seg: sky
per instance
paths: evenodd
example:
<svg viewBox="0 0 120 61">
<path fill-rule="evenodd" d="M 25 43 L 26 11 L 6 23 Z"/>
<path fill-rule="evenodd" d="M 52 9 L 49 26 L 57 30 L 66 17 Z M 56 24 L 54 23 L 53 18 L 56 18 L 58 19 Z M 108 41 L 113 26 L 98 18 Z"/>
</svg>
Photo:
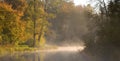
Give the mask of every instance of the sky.
<svg viewBox="0 0 120 61">
<path fill-rule="evenodd" d="M 87 5 L 88 0 L 74 0 L 74 4 L 77 5 Z"/>
</svg>

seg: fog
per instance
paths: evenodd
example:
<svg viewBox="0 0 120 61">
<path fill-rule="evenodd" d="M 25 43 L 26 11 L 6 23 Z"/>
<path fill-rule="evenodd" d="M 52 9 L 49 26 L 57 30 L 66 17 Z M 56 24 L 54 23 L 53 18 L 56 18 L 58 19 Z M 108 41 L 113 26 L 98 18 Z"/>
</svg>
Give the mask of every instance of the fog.
<svg viewBox="0 0 120 61">
<path fill-rule="evenodd" d="M 63 47 L 59 47 L 56 49 L 45 50 L 35 51 L 31 53 L 32 52 L 28 53 L 29 52 L 24 53 L 20 53 L 8 54 L 10 55 L 0 57 L 0 61 L 62 61 L 60 60 L 65 61 L 78 61 L 82 60 L 83 61 L 87 61 L 88 59 L 88 57 L 85 58 L 87 59 L 83 58 L 84 56 L 84 54 L 79 53 L 85 48 L 82 46 L 61 46 Z"/>
<path fill-rule="evenodd" d="M 81 0 L 29 0 L 0 0 L 0 61 L 120 61 L 120 0 L 87 0 L 90 2 L 86 2 Z M 77 3 L 81 3 L 81 5 L 76 5 Z"/>
</svg>

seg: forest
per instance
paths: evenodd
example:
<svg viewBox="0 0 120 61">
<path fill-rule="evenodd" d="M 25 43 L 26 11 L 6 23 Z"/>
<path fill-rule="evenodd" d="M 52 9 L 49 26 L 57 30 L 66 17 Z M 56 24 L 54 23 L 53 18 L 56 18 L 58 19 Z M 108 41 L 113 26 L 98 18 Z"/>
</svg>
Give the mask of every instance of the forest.
<svg viewBox="0 0 120 61">
<path fill-rule="evenodd" d="M 51 42 L 56 42 L 54 43 L 61 42 L 67 40 L 74 39 L 78 38 L 78 39 L 87 32 L 87 23 L 89 18 L 87 17 L 90 15 L 92 15 L 92 8 L 89 3 L 88 5 L 83 7 L 79 5 L 80 6 L 75 6 L 73 2 L 68 0 L 69 1 L 63 0 L 59 0 L 53 1 L 55 0 L 46 1 L 48 0 L 43 1 L 37 0 L 27 0 L 29 1 L 21 0 L 5 0 L 0 2 L 0 16 L 1 20 L 0 25 L 0 45 L 3 46 L 9 46 L 13 47 L 14 46 L 18 46 L 25 45 L 31 47 L 40 47 L 44 46 L 47 41 L 47 40 Z M 54 41 L 55 40 L 57 41 Z"/>
<path fill-rule="evenodd" d="M 92 56 L 97 61 L 119 61 L 120 59 L 120 0 L 89 0 L 91 4 L 83 5 L 85 6 L 79 5 L 76 6 L 72 0 L 0 0 L 0 54 L 4 54 L 8 52 L 25 51 L 33 51 L 38 49 L 42 49 L 57 48 L 56 44 L 60 46 L 68 44 L 70 45 L 72 44 L 76 44 L 80 45 L 81 44 L 85 46 L 85 49 L 81 52 Z M 93 2 L 96 5 L 92 6 Z"/>
</svg>

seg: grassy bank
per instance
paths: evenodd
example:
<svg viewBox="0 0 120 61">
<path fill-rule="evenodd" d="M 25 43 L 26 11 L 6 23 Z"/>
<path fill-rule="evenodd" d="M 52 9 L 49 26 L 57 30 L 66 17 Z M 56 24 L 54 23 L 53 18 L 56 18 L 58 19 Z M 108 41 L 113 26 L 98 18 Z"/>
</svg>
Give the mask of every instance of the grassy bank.
<svg viewBox="0 0 120 61">
<path fill-rule="evenodd" d="M 30 47 L 26 45 L 23 45 L 19 46 L 13 46 L 15 47 L 11 46 L 0 46 L 0 56 L 6 55 L 9 54 L 20 53 L 29 52 L 33 52 L 41 50 L 43 50 L 56 49 L 58 47 L 56 46 L 49 46 L 35 47 Z"/>
<path fill-rule="evenodd" d="M 15 47 L 7 46 L 0 46 L 0 55 L 3 56 L 1 55 L 12 54 L 18 52 L 28 52 L 26 51 L 30 52 L 28 51 L 33 51 L 37 49 L 38 48 L 34 48 L 26 46 L 19 46 Z"/>
</svg>

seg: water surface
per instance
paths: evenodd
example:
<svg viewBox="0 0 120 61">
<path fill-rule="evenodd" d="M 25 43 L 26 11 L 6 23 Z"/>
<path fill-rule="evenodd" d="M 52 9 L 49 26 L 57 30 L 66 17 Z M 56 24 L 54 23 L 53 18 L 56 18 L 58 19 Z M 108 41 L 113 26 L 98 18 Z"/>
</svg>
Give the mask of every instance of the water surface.
<svg viewBox="0 0 120 61">
<path fill-rule="evenodd" d="M 0 61 L 90 61 L 90 57 L 89 57 L 83 53 L 80 53 L 80 51 L 84 48 L 82 47 L 78 47 L 74 46 L 72 47 L 59 47 L 58 49 L 46 50 L 37 51 L 29 53 L 20 53 L 12 54 L 0 57 Z"/>
</svg>

